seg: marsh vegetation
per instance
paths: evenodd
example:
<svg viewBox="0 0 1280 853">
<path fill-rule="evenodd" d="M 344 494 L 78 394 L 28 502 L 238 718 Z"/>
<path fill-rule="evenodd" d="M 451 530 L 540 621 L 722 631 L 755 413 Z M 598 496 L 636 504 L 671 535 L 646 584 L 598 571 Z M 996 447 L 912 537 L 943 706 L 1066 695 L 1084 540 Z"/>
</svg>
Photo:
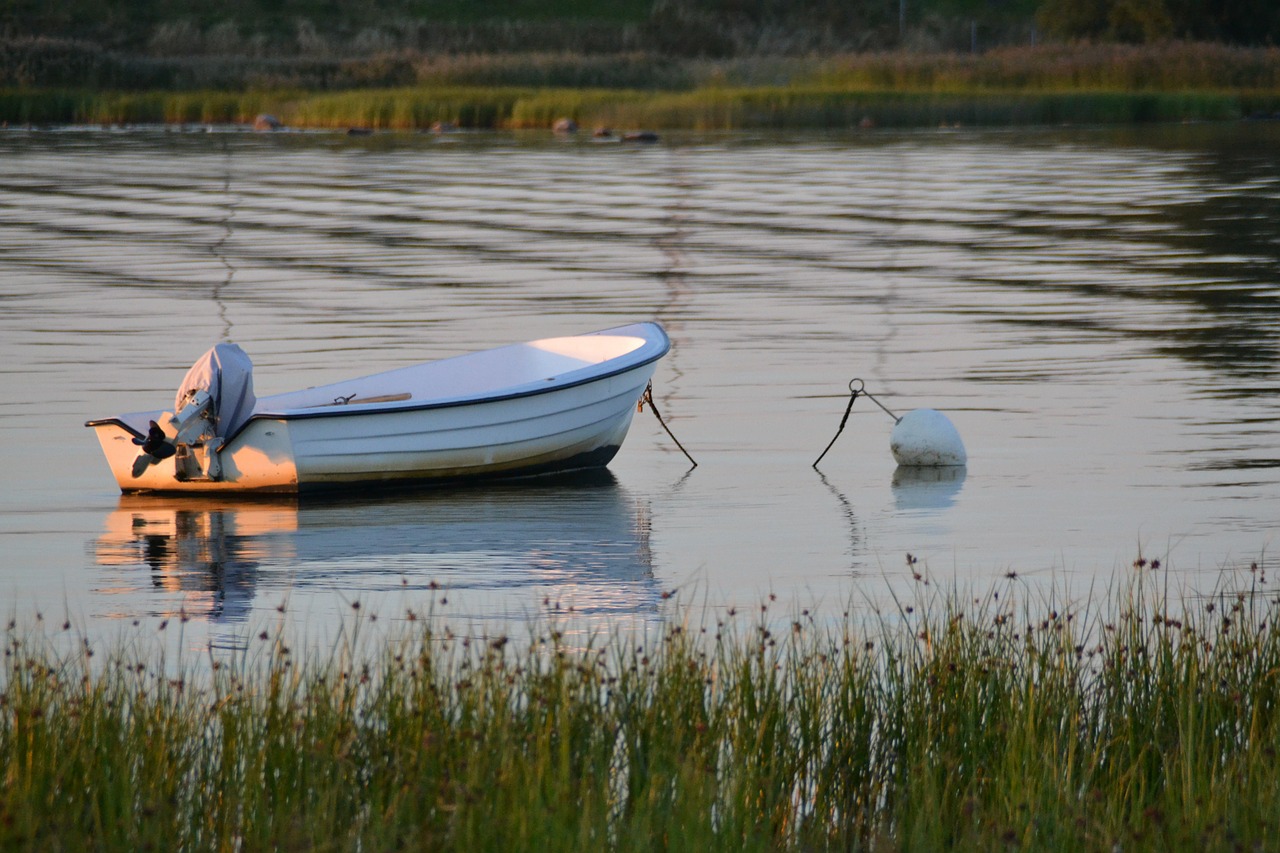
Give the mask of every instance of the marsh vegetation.
<svg viewBox="0 0 1280 853">
<path fill-rule="evenodd" d="M 1040 124 L 1223 120 L 1273 116 L 1280 107 L 1280 51 L 1186 44 L 1154 47 L 1010 48 L 977 56 L 890 54 L 683 60 L 638 53 L 606 57 L 565 54 L 502 54 L 447 57 L 386 57 L 361 61 L 260 63 L 197 58 L 168 63 L 118 66 L 70 56 L 17 59 L 8 72 L 9 89 L 0 89 L 0 120 L 23 124 L 251 123 L 257 114 L 270 113 L 291 127 L 423 130 L 438 123 L 473 129 L 551 128 L 558 118 L 571 118 L 583 127 L 603 126 L 709 130 L 780 127 L 811 128 Z M 77 79 L 98 85 L 71 85 Z"/>
<path fill-rule="evenodd" d="M 0 697 L 0 845 L 6 849 L 307 848 L 812 850 L 865 849 L 1228 850 L 1277 843 L 1280 782 L 1273 769 L 1280 740 L 1280 603 L 1257 566 L 1241 584 L 1206 596 L 1174 597 L 1163 569 L 1142 561 L 1125 587 L 1082 603 L 1031 592 L 1015 577 L 985 595 L 939 591 L 915 565 L 917 595 L 879 612 L 857 607 L 831 625 L 804 611 L 703 614 L 673 605 L 664 629 L 653 635 L 588 636 L 552 619 L 518 637 L 455 634 L 439 614 L 405 614 L 400 639 L 361 653 L 360 628 L 375 616 L 355 608 L 346 638 L 325 653 L 292 650 L 283 631 L 267 627 L 238 655 L 166 660 L 144 636 L 99 649 L 76 640 L 71 625 L 9 624 Z"/>
<path fill-rule="evenodd" d="M 604 4 L 570 0 L 530 3 L 381 0 L 352 8 L 302 2 L 280 7 L 251 0 L 222 4 L 11 0 L 0 8 L 0 122 L 247 122 L 265 105 L 294 124 L 411 128 L 441 122 L 464 127 L 548 126 L 558 118 L 686 128 L 1037 123 L 1214 120 L 1276 112 L 1280 13 L 1190 0 L 1131 0 L 1083 4 L 1065 0 L 922 0 L 894 3 L 877 0 L 633 0 Z"/>
</svg>

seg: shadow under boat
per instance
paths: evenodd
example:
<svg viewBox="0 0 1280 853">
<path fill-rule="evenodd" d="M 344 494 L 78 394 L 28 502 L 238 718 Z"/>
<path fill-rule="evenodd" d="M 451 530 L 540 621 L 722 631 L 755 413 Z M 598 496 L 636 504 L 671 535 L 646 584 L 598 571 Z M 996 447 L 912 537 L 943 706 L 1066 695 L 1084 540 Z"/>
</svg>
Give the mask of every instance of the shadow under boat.
<svg viewBox="0 0 1280 853">
<path fill-rule="evenodd" d="M 478 607 L 488 598 L 516 599 L 528 608 L 543 600 L 570 601 L 576 612 L 634 613 L 656 610 L 660 597 L 653 578 L 649 507 L 629 494 L 608 470 L 600 470 L 496 485 L 268 498 L 124 495 L 104 520 L 104 531 L 92 544 L 98 565 L 118 571 L 146 570 L 149 584 L 123 579 L 113 587 L 181 595 L 186 613 L 221 622 L 242 622 L 254 609 L 254 600 L 265 593 L 317 592 L 355 599 L 366 593 L 404 591 L 407 596 L 436 587 L 479 594 Z"/>
</svg>

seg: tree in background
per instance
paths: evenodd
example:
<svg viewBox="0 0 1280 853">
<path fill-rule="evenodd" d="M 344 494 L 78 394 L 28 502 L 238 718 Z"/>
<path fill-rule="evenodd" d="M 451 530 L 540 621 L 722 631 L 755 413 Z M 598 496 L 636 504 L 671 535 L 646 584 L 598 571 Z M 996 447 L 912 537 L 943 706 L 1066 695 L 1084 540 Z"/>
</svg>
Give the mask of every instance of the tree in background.
<svg viewBox="0 0 1280 853">
<path fill-rule="evenodd" d="M 906 0 L 907 9 L 906 22 L 908 28 L 931 30 L 940 41 L 940 46 L 960 49 L 979 50 L 998 44 L 1021 44 L 1034 39 L 1036 35 L 1034 24 L 1036 12 L 1041 0 Z M 942 37 L 947 31 L 953 34 L 951 40 Z"/>
<path fill-rule="evenodd" d="M 1168 0 L 1179 18 L 1185 18 L 1190 26 L 1185 37 L 1239 44 L 1270 45 L 1280 44 L 1280 4 L 1273 0 Z"/>
<path fill-rule="evenodd" d="M 0 0 L 0 40 L 61 38 L 124 54 L 173 56 L 245 54 L 326 55 L 334 51 L 363 55 L 390 50 L 452 49 L 470 52 L 563 49 L 569 33 L 601 32 L 600 50 L 623 44 L 668 54 L 722 56 L 737 53 L 795 53 L 903 48 L 923 51 L 984 49 L 1001 44 L 1025 44 L 1042 35 L 1051 39 L 1149 43 L 1170 39 L 1246 45 L 1280 45 L 1280 0 L 218 0 Z M 523 35 L 502 41 L 503 26 Z M 422 33 L 439 31 L 439 38 L 423 39 Z M 598 49 L 572 41 L 575 50 Z"/>
<path fill-rule="evenodd" d="M 1043 0 L 1036 17 L 1047 34 L 1068 40 L 1079 39 L 1140 43 L 1172 38 L 1197 41 L 1211 41 L 1245 45 L 1271 45 L 1280 43 L 1280 3 L 1275 0 Z"/>
</svg>

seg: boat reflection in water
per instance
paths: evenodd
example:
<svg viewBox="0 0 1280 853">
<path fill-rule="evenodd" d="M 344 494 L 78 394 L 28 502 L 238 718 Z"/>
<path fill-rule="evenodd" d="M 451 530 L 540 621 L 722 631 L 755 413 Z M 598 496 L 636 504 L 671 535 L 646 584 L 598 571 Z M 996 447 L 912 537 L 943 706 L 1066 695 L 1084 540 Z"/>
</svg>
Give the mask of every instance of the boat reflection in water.
<svg viewBox="0 0 1280 853">
<path fill-rule="evenodd" d="M 108 591 L 141 598 L 130 604 L 146 615 L 185 615 L 221 623 L 242 623 L 257 615 L 268 620 L 286 599 L 292 612 L 334 621 L 349 617 L 353 601 L 392 601 L 397 613 L 434 611 L 453 621 L 519 621 L 553 612 L 592 616 L 654 618 L 661 596 L 653 579 L 647 506 L 630 496 L 607 470 L 499 485 L 378 496 L 259 500 L 183 497 L 122 496 L 93 547 L 99 564 L 111 569 Z"/>
<path fill-rule="evenodd" d="M 122 495 L 117 509 L 106 516 L 104 533 L 95 542 L 97 564 L 119 571 L 108 586 L 111 593 L 140 595 L 148 586 L 156 593 L 138 607 L 145 613 L 170 617 L 180 614 L 229 622 L 242 621 L 250 611 L 262 563 L 286 563 L 291 557 L 300 519 L 296 500 L 236 503 L 215 499 L 179 500 Z M 140 615 L 125 613 L 129 605 L 116 609 L 119 616 Z M 146 569 L 148 581 L 136 574 L 137 569 Z"/>
</svg>

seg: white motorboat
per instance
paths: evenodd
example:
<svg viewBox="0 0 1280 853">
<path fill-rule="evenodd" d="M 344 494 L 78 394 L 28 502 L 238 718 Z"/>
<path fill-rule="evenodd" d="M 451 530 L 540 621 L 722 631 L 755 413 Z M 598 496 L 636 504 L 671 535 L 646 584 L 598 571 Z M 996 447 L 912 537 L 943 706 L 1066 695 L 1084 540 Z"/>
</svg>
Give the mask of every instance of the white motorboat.
<svg viewBox="0 0 1280 853">
<path fill-rule="evenodd" d="M 606 466 L 617 452 L 659 360 L 671 347 L 665 332 L 655 323 L 639 323 L 588 334 L 542 339 L 454 357 L 289 393 L 255 398 L 252 385 L 252 363 L 236 344 L 218 344 L 193 365 L 181 384 L 172 411 L 139 412 L 86 422 L 95 431 L 122 492 L 287 492 L 530 476 Z"/>
</svg>

